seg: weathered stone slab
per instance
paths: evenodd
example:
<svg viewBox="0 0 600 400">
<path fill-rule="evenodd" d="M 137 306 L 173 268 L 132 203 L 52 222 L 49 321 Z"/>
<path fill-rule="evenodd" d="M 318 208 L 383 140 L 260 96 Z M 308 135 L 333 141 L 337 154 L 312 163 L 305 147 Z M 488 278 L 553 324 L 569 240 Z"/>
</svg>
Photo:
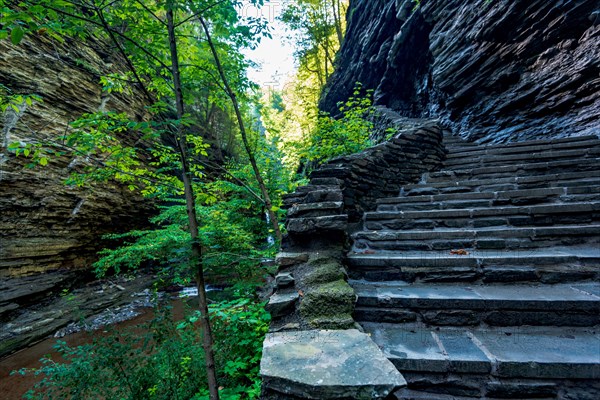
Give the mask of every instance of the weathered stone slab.
<svg viewBox="0 0 600 400">
<path fill-rule="evenodd" d="M 276 263 L 281 267 L 286 267 L 295 265 L 307 262 L 309 258 L 309 253 L 296 253 L 282 252 L 277 255 L 276 259 Z"/>
<path fill-rule="evenodd" d="M 286 394 L 312 399 L 337 399 L 341 398 L 364 399 L 384 398 L 397 389 L 406 385 L 405 380 L 367 334 L 352 329 L 339 331 L 323 330 L 272 333 L 267 335 L 263 345 L 263 356 L 261 362 L 261 375 L 266 388 Z"/>
<path fill-rule="evenodd" d="M 430 330 L 418 329 L 413 330 L 398 328 L 382 328 L 375 325 L 369 325 L 364 328 L 370 334 L 373 339 L 400 371 L 414 371 L 445 372 L 448 370 L 449 362 L 447 357 L 436 341 Z"/>
<path fill-rule="evenodd" d="M 449 366 L 451 371 L 465 373 L 489 373 L 491 369 L 490 361 L 483 351 L 476 346 L 470 338 L 466 335 L 464 331 L 455 331 L 447 330 L 433 333 L 437 335 L 449 359 L 450 364 Z"/>
<path fill-rule="evenodd" d="M 296 301 L 299 299 L 299 294 L 295 291 L 283 292 L 285 293 L 277 292 L 271 296 L 269 301 L 265 308 L 273 317 L 279 317 L 284 316 L 294 311 Z"/>
<path fill-rule="evenodd" d="M 298 234 L 307 234 L 316 232 L 321 230 L 326 231 L 330 230 L 341 231 L 345 230 L 348 224 L 348 215 L 333 215 L 331 216 L 312 217 L 302 218 L 291 218 L 287 220 L 287 228 L 288 232 Z"/>
<path fill-rule="evenodd" d="M 508 383 L 491 382 L 486 385 L 486 392 L 488 396 L 502 398 L 510 398 L 517 399 L 522 398 L 525 396 L 535 398 L 553 398 L 557 395 L 558 388 L 556 384 L 544 382 L 524 383 Z"/>
<path fill-rule="evenodd" d="M 340 213 L 343 207 L 343 202 L 337 201 L 339 202 L 321 202 L 315 203 L 295 204 L 289 209 L 288 213 L 288 217 L 311 216 L 324 216 L 329 215 L 336 214 Z"/>
<path fill-rule="evenodd" d="M 295 280 L 292 274 L 290 273 L 278 273 L 275 279 L 277 288 L 283 288 L 291 286 L 294 284 Z"/>
<path fill-rule="evenodd" d="M 596 335 L 590 333 L 563 331 L 552 334 L 521 332 L 517 330 L 509 335 L 501 331 L 493 331 L 474 333 L 475 337 L 480 341 L 495 358 L 497 363 L 497 369 L 493 374 L 504 377 L 583 379 L 600 379 L 600 338 Z"/>
</svg>

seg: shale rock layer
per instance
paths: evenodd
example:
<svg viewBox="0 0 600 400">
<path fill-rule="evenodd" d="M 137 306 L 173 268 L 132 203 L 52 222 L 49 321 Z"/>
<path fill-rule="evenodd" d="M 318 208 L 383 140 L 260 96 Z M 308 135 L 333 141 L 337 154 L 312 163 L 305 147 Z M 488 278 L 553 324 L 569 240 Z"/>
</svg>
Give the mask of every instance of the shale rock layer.
<svg viewBox="0 0 600 400">
<path fill-rule="evenodd" d="M 413 0 L 351 0 L 348 17 L 348 32 L 338 58 L 338 66 L 321 101 L 321 108 L 334 114 L 337 110 L 336 103 L 344 100 L 350 95 L 355 82 L 360 82 L 367 88 L 376 89 L 375 98 L 377 104 L 386 106 L 408 117 L 439 117 L 465 138 L 487 142 L 503 142 L 545 137 L 581 136 L 598 133 L 597 123 L 600 113 L 600 8 L 596 0 L 566 1 L 526 0 L 422 0 L 416 9 Z"/>
<path fill-rule="evenodd" d="M 125 188 L 114 185 L 100 185 L 90 188 L 67 187 L 64 183 L 70 172 L 86 161 L 78 157 L 66 156 L 51 158 L 45 167 L 32 169 L 23 168 L 28 161 L 22 157 L 16 157 L 7 148 L 12 142 L 31 143 L 58 140 L 65 132 L 70 122 L 85 113 L 106 110 L 125 112 L 139 120 L 145 118 L 144 99 L 140 93 L 133 90 L 128 93 L 104 95 L 99 83 L 100 75 L 125 70 L 123 63 L 110 49 L 100 43 L 59 42 L 40 36 L 25 39 L 19 46 L 13 46 L 8 39 L 0 41 L 0 82 L 16 94 L 37 94 L 43 100 L 30 105 L 22 104 L 17 112 L 10 107 L 0 118 L 0 265 L 0 278 L 14 277 L 64 268 L 81 268 L 89 266 L 100 246 L 99 239 L 102 234 L 130 229 L 145 221 L 150 208 L 145 201 Z M 137 140 L 131 137 L 123 140 Z"/>
</svg>

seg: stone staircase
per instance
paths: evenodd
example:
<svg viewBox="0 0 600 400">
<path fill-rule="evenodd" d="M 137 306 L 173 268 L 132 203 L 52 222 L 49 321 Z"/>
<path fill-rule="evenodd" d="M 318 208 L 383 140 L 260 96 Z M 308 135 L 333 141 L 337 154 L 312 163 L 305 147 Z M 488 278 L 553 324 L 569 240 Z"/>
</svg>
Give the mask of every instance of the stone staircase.
<svg viewBox="0 0 600 400">
<path fill-rule="evenodd" d="M 441 171 L 424 174 L 420 183 L 404 185 L 398 197 L 378 199 L 376 211 L 364 213 L 364 230 L 352 234 L 353 247 L 346 260 L 357 301 L 354 316 L 405 378 L 409 385 L 394 394 L 400 399 L 542 398 L 547 399 L 600 399 L 600 199 L 600 140 L 595 136 L 524 142 L 505 145 L 481 146 L 447 134 L 443 139 L 449 154 Z"/>
</svg>

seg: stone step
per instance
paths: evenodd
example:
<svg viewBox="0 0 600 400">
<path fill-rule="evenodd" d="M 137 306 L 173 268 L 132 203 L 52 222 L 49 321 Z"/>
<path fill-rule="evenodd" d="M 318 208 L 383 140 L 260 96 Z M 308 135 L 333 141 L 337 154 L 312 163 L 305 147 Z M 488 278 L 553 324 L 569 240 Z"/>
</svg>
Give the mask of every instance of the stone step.
<svg viewBox="0 0 600 400">
<path fill-rule="evenodd" d="M 403 210 L 405 205 L 414 204 L 431 204 L 433 209 L 433 204 L 437 203 L 439 204 L 443 203 L 458 204 L 465 202 L 485 200 L 490 202 L 494 201 L 499 204 L 518 203 L 528 204 L 533 202 L 556 199 L 566 202 L 575 200 L 578 198 L 584 198 L 588 195 L 594 198 L 600 191 L 600 187 L 596 186 L 577 186 L 573 187 L 540 188 L 517 190 L 475 192 L 455 193 L 451 193 L 432 195 L 408 196 L 385 198 L 377 199 L 377 207 L 386 206 L 398 207 L 398 210 Z M 382 208 L 381 211 L 390 211 L 394 208 L 387 210 Z"/>
<path fill-rule="evenodd" d="M 540 143 L 536 141 L 519 146 L 481 146 L 477 149 L 470 147 L 463 149 L 456 147 L 449 149 L 447 159 L 482 156 L 483 155 L 503 155 L 529 153 L 527 154 L 549 151 L 582 149 L 586 149 L 600 146 L 600 140 L 595 135 L 585 140 L 558 143 L 552 142 L 546 142 Z"/>
<path fill-rule="evenodd" d="M 595 245 L 600 242 L 600 225 L 575 225 L 547 226 L 518 228 L 512 227 L 461 229 L 413 230 L 401 231 L 362 231 L 351 235 L 354 240 L 353 250 L 357 252 L 364 252 L 366 250 L 405 251 L 421 251 L 467 249 L 488 250 L 510 250 L 538 248 L 553 246 L 564 246 L 591 243 Z"/>
<path fill-rule="evenodd" d="M 517 164 L 559 160 L 559 159 L 575 161 L 588 158 L 597 158 L 600 154 L 600 146 L 586 149 L 562 150 L 554 150 L 542 152 L 525 154 L 493 155 L 469 156 L 466 152 L 464 157 L 447 159 L 444 163 L 445 168 L 461 168 L 481 166 L 484 167 L 499 166 L 509 164 Z"/>
<path fill-rule="evenodd" d="M 543 204 L 558 204 L 600 201 L 600 187 L 591 186 L 584 188 L 558 188 L 536 189 L 496 192 L 478 192 L 466 193 L 462 196 L 452 195 L 418 196 L 403 197 L 395 199 L 382 199 L 375 210 L 381 212 L 438 210 L 442 210 L 491 207 L 496 206 L 515 206 Z M 454 198 L 450 197 L 444 200 L 445 196 L 455 196 Z M 579 194 L 565 194 L 577 192 Z M 580 193 L 584 191 L 588 193 Z"/>
<path fill-rule="evenodd" d="M 468 179 L 451 182 L 450 181 L 440 182 L 408 184 L 403 187 L 401 191 L 401 197 L 406 196 L 415 196 L 460 193 L 477 192 L 489 191 L 494 192 L 503 191 L 533 189 L 538 188 L 556 188 L 590 186 L 600 186 L 600 177 L 596 176 L 591 176 L 587 178 L 574 179 L 571 177 L 561 177 L 560 174 L 551 174 L 549 175 L 519 176 L 493 179 Z"/>
<path fill-rule="evenodd" d="M 454 144 L 459 143 L 467 147 L 466 151 L 470 151 L 468 148 L 472 147 L 503 148 L 515 148 L 532 146 L 555 145 L 589 141 L 598 139 L 597 135 L 578 136 L 556 139 L 540 139 L 524 141 L 499 144 L 479 144 L 472 142 L 463 141 L 462 138 L 453 135 L 444 137 L 444 143 L 450 143 L 449 147 L 453 150 L 458 150 L 461 146 Z"/>
<path fill-rule="evenodd" d="M 412 284 L 401 281 L 376 282 L 350 281 L 357 297 L 354 317 L 357 321 L 380 322 L 416 322 L 426 325 L 442 326 L 475 325 L 508 326 L 533 325 L 538 326 L 594 326 L 600 324 L 600 296 L 593 294 L 600 292 L 600 283 L 582 284 L 528 285 L 494 284 L 477 285 L 455 284 Z"/>
<path fill-rule="evenodd" d="M 472 250 L 466 255 L 454 255 L 447 251 L 433 251 L 423 252 L 417 251 L 389 252 L 377 251 L 370 254 L 350 253 L 346 259 L 350 278 L 357 280 L 379 281 L 400 280 L 408 282 L 466 282 L 499 283 L 535 282 L 546 283 L 600 281 L 600 248 L 595 246 L 586 248 L 571 247 L 559 249 L 545 250 L 530 249 L 523 251 Z"/>
<path fill-rule="evenodd" d="M 564 160 L 538 163 L 512 164 L 500 166 L 491 166 L 468 168 L 441 169 L 441 171 L 430 173 L 426 178 L 426 182 L 455 182 L 461 180 L 474 179 L 507 178 L 507 177 L 528 176 L 543 174 L 547 175 L 552 173 L 565 174 L 571 171 L 571 175 L 565 175 L 565 179 L 569 178 L 576 179 L 595 177 L 600 177 L 600 158 L 591 158 L 589 159 L 582 159 L 575 163 L 571 160 Z"/>
<path fill-rule="evenodd" d="M 548 398 L 592 399 L 599 386 L 597 382 L 600 375 L 600 337 L 596 331 L 584 328 L 548 328 L 526 327 L 484 329 L 450 328 L 427 329 L 422 327 L 407 328 L 386 324 L 364 323 L 363 327 L 407 380 L 408 388 L 398 392 L 397 398 L 427 400 L 515 398 L 513 399 Z M 560 397 L 560 392 L 569 393 L 569 397 Z"/>
<path fill-rule="evenodd" d="M 384 398 L 397 389 L 406 385 L 406 381 L 388 360 L 368 335 L 355 329 L 348 330 L 310 330 L 268 333 L 264 341 L 260 370 L 263 387 L 278 394 L 267 398 L 337 399 L 344 398 L 360 399 Z"/>
<path fill-rule="evenodd" d="M 541 226 L 550 224 L 582 224 L 600 221 L 600 202 L 565 203 L 519 206 L 490 206 L 486 207 L 470 208 L 393 211 L 379 211 L 364 213 L 364 228 L 373 231 L 379 230 L 457 228 L 475 228 L 495 226 Z"/>
</svg>

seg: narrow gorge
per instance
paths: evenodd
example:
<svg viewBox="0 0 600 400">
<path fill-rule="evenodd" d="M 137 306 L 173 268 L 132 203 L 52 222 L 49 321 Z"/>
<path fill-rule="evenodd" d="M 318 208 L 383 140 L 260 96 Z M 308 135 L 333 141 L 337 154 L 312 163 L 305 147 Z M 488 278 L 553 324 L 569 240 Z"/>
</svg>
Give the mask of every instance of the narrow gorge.
<svg viewBox="0 0 600 400">
<path fill-rule="evenodd" d="M 409 400 L 597 400 L 600 396 L 600 5 L 597 0 L 313 0 L 278 1 L 0 0 L 0 365 L 2 385 L 8 399 L 27 398 L 342 400 L 362 399 Z M 20 365 L 19 356 L 54 337 L 66 338 L 52 351 L 61 358 Z M 92 333 L 70 348 L 67 335 L 93 319 Z M 119 326 L 114 310 L 135 318 L 137 306 L 148 313 Z M 192 299 L 180 299 L 179 292 L 193 292 Z M 69 142 L 68 135 L 79 129 L 81 136 Z M 78 183 L 69 177 L 87 171 Z"/>
<path fill-rule="evenodd" d="M 600 274 L 600 197 L 600 9 L 595 1 L 350 1 L 347 35 L 337 58 L 338 67 L 325 88 L 319 108 L 339 115 L 338 105 L 354 93 L 356 81 L 372 91 L 379 115 L 376 132 L 393 132 L 391 139 L 357 154 L 331 160 L 312 173 L 310 183 L 286 197 L 288 234 L 279 257 L 278 288 L 267 306 L 275 320 L 264 344 L 261 369 L 265 399 L 407 399 L 415 400 L 486 399 L 596 399 L 600 394 Z"/>
</svg>

